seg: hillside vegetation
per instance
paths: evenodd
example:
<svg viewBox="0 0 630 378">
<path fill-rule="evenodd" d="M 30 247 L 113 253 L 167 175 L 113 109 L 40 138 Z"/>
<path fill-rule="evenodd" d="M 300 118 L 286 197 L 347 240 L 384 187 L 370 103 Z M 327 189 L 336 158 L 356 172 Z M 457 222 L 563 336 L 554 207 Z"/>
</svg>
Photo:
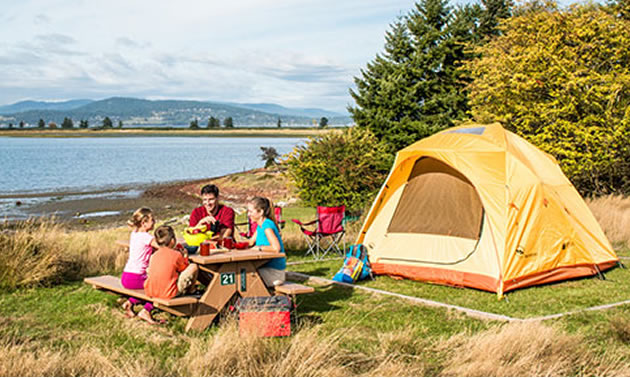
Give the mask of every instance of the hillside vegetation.
<svg viewBox="0 0 630 378">
<path fill-rule="evenodd" d="M 105 117 L 109 117 L 116 124 L 121 121 L 126 125 L 147 125 L 158 126 L 181 125 L 187 126 L 193 119 L 198 119 L 201 127 L 205 127 L 210 117 L 214 117 L 222 120 L 229 117 L 233 119 L 235 126 L 271 126 L 276 127 L 279 118 L 284 126 L 316 126 L 322 117 L 331 114 L 322 110 L 320 116 L 306 116 L 271 113 L 254 109 L 251 105 L 241 106 L 210 102 L 171 100 L 146 100 L 142 99 L 114 97 L 98 101 L 94 101 L 71 109 L 57 110 L 39 109 L 7 114 L 0 118 L 0 124 L 6 125 L 11 122 L 16 126 L 21 120 L 31 125 L 37 125 L 41 118 L 47 125 L 51 122 L 61 125 L 64 118 L 68 117 L 78 124 L 80 120 L 87 120 L 92 127 L 99 126 Z M 329 125 L 346 125 L 351 123 L 349 117 L 339 116 L 330 116 Z"/>
</svg>

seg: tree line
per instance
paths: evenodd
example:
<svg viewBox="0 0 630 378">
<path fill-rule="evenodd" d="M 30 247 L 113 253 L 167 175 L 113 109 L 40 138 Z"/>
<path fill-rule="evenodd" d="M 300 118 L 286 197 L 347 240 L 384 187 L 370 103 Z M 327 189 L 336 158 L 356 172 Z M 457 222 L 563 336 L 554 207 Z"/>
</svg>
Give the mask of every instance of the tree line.
<svg viewBox="0 0 630 378">
<path fill-rule="evenodd" d="M 221 120 L 213 116 L 208 119 L 206 126 L 208 129 L 219 128 L 221 127 Z M 106 116 L 97 127 L 105 129 L 113 128 L 114 124 L 110 117 Z M 60 128 L 66 129 L 70 129 L 74 128 L 74 121 L 68 117 L 65 116 Z M 226 117 L 223 121 L 223 126 L 226 128 L 234 128 L 234 122 L 232 117 Z M 199 120 L 195 118 L 190 122 L 189 127 L 191 129 L 200 129 Z M 89 120 L 80 119 L 78 127 L 81 128 L 89 128 Z M 328 120 L 326 117 L 322 117 L 319 122 L 319 127 L 324 128 L 328 126 Z M 40 117 L 37 127 L 41 129 L 46 127 L 46 122 Z M 48 128 L 57 128 L 57 124 L 54 122 L 48 122 Z M 119 120 L 116 127 L 123 128 L 123 120 Z M 19 122 L 19 128 L 24 128 L 25 124 L 24 120 Z M 282 121 L 279 117 L 277 124 L 278 128 L 282 127 Z M 8 128 L 13 130 L 14 126 L 13 123 L 9 123 Z"/>
<path fill-rule="evenodd" d="M 352 209 L 361 209 L 368 205 L 385 178 L 397 151 L 421 139 L 452 126 L 470 122 L 486 123 L 497 122 L 553 156 L 582 195 L 630 193 L 630 0 L 618 0 L 603 4 L 576 4 L 563 8 L 552 0 L 531 0 L 516 6 L 509 0 L 482 0 L 472 4 L 453 6 L 446 0 L 419 0 L 408 13 L 393 22 L 386 33 L 383 51 L 365 66 L 354 80 L 356 88 L 349 91 L 356 104 L 347 108 L 356 124 L 356 130 L 346 131 L 343 135 L 319 137 L 296 149 L 287 160 L 288 172 L 304 200 L 310 204 L 343 204 Z M 371 152 L 367 160 L 356 154 L 356 150 Z M 351 166 L 332 163 L 346 160 Z"/>
</svg>

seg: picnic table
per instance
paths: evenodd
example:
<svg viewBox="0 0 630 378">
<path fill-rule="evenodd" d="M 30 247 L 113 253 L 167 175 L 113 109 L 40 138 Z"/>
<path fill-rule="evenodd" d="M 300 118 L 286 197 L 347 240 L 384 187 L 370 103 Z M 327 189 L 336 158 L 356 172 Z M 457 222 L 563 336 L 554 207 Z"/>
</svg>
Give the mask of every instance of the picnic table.
<svg viewBox="0 0 630 378">
<path fill-rule="evenodd" d="M 231 250 L 222 252 L 215 252 L 208 256 L 194 255 L 189 256 L 189 260 L 199 265 L 199 275 L 198 280 L 206 285 L 205 291 L 202 295 L 195 310 L 187 323 L 186 330 L 202 330 L 208 327 L 214 319 L 235 294 L 245 297 L 260 296 L 270 296 L 271 294 L 265 285 L 259 273 L 258 269 L 273 258 L 285 257 L 284 253 L 261 252 L 252 250 Z"/>
<path fill-rule="evenodd" d="M 128 289 L 123 287 L 119 277 L 110 275 L 87 277 L 83 281 L 96 289 L 121 295 L 128 296 L 151 302 L 157 308 L 177 316 L 190 317 L 186 327 L 186 331 L 191 329 L 200 330 L 207 328 L 235 294 L 245 297 L 258 296 L 268 296 L 272 294 L 266 286 L 258 272 L 259 268 L 273 258 L 285 257 L 284 253 L 261 252 L 253 250 L 215 250 L 210 256 L 192 255 L 188 258 L 200 267 L 198 279 L 207 287 L 201 297 L 188 295 L 175 297 L 168 300 L 150 297 L 141 289 Z M 274 294 L 291 296 L 295 300 L 297 295 L 315 292 L 312 287 L 290 282 L 286 282 L 273 288 Z M 128 249 L 128 241 L 115 241 L 120 246 Z"/>
</svg>

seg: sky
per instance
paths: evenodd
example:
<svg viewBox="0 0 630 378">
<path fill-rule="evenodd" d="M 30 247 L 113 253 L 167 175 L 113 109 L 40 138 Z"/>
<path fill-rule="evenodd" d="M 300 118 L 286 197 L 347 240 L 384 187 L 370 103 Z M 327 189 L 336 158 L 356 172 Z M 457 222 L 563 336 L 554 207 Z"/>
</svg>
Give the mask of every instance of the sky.
<svg viewBox="0 0 630 378">
<path fill-rule="evenodd" d="M 413 8 L 414 0 L 181 0 L 1 0 L 0 8 L 0 106 L 24 100 L 57 101 L 84 98 L 97 100 L 117 96 L 151 99 L 173 99 L 249 103 L 274 103 L 289 107 L 315 107 L 341 112 L 352 102 L 349 90 L 353 85 L 353 78 L 383 49 L 385 33 L 392 22 Z"/>
</svg>

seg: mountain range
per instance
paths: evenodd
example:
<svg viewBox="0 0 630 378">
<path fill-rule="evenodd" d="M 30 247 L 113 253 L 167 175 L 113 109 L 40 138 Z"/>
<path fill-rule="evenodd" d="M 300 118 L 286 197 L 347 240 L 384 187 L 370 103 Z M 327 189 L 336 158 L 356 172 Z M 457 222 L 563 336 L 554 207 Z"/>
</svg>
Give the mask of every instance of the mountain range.
<svg viewBox="0 0 630 378">
<path fill-rule="evenodd" d="M 188 126 L 192 120 L 197 119 L 200 127 L 204 127 L 210 117 L 218 118 L 221 122 L 228 117 L 232 117 L 235 126 L 276 126 L 280 119 L 282 126 L 308 126 L 317 125 L 322 117 L 328 118 L 330 125 L 347 125 L 352 123 L 352 119 L 346 115 L 322 109 L 312 108 L 287 108 L 277 104 L 259 103 L 243 104 L 177 100 L 149 100 L 133 98 L 113 97 L 98 101 L 83 99 L 71 100 L 62 102 L 24 101 L 9 105 L 0 106 L 0 126 L 12 123 L 16 126 L 22 121 L 31 126 L 36 125 L 41 118 L 47 123 L 54 122 L 60 125 L 65 117 L 72 119 L 76 126 L 80 120 L 87 120 L 91 126 L 100 125 L 104 117 L 109 117 L 116 124 L 121 120 L 125 126 Z"/>
</svg>

